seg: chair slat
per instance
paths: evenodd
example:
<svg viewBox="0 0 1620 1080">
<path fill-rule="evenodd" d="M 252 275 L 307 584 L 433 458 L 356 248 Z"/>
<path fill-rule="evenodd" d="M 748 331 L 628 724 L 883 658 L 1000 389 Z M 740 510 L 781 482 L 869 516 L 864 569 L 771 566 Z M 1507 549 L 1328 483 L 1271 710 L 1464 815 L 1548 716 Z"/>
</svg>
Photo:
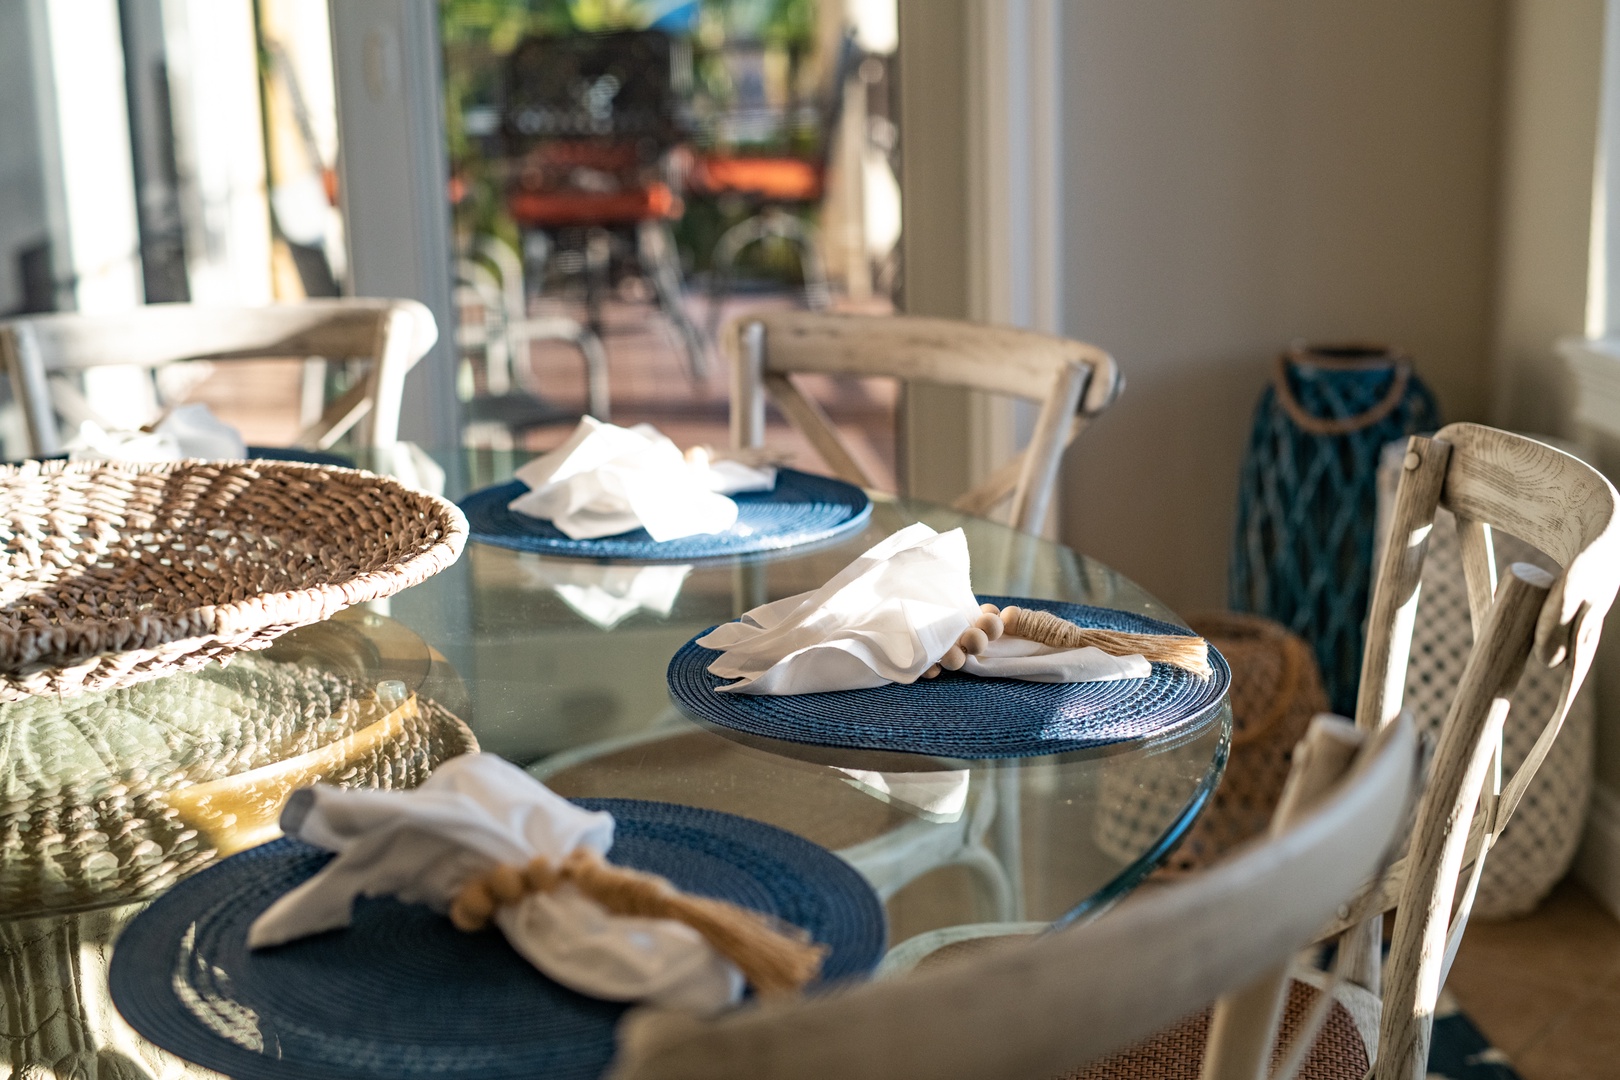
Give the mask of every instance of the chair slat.
<svg viewBox="0 0 1620 1080">
<path fill-rule="evenodd" d="M 722 336 L 733 359 L 731 430 L 734 447 L 753 448 L 764 445 L 764 400 L 767 389 L 786 416 L 803 432 L 833 471 L 846 480 L 873 486 L 816 401 L 782 381 L 796 371 L 852 377 L 883 376 L 1017 397 L 1042 406 L 1029 447 L 955 502 L 957 509 L 983 515 L 1010 499 L 1010 522 L 1020 530 L 1038 532 L 1052 503 L 1063 452 L 1089 418 L 1112 404 L 1123 384 L 1112 358 L 1092 345 L 1021 330 L 940 319 L 770 312 L 736 319 Z"/>
<path fill-rule="evenodd" d="M 766 373 L 763 379 L 765 389 L 773 402 L 805 436 L 839 478 L 863 488 L 873 488 L 877 486 L 849 451 L 830 418 L 817 402 L 803 393 L 785 374 Z"/>
<path fill-rule="evenodd" d="M 1387 972 L 1376 1075 L 1381 1080 L 1420 1080 L 1426 1073 L 1434 1006 L 1439 993 L 1456 890 L 1476 808 L 1509 706 L 1508 699 L 1531 652 L 1537 618 L 1552 586 L 1552 575 L 1525 564 L 1515 564 L 1504 578 L 1480 637 L 1466 665 L 1442 729 L 1428 783 L 1422 796 L 1408 860 L 1406 888 L 1400 900 Z"/>
<path fill-rule="evenodd" d="M 51 398 L 50 375 L 66 376 L 108 364 L 155 368 L 184 361 L 274 358 L 371 361 L 359 388 L 365 403 L 357 407 L 353 391 L 328 407 L 320 423 L 300 435 L 300 444 L 326 446 L 357 424 L 360 443 L 373 448 L 395 443 L 405 376 L 436 341 L 437 330 L 429 310 L 413 300 L 337 299 L 252 307 L 212 307 L 187 304 L 156 304 L 107 315 L 59 314 L 27 317 L 0 323 L 0 359 L 10 375 L 14 395 L 22 402 L 33 455 L 59 454 L 61 439 Z"/>
</svg>

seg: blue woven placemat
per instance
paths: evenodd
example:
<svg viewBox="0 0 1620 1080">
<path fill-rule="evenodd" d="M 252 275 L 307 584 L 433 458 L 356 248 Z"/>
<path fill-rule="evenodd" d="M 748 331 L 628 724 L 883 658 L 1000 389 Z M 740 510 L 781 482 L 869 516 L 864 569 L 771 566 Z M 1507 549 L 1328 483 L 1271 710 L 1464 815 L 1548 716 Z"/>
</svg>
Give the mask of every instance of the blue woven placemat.
<svg viewBox="0 0 1620 1080">
<path fill-rule="evenodd" d="M 868 689 L 778 696 L 719 693 L 716 688 L 728 682 L 706 671 L 719 653 L 697 645 L 694 638 L 675 654 L 667 671 L 670 692 L 679 705 L 704 720 L 750 734 L 789 741 L 855 749 L 896 751 L 965 759 L 1026 757 L 1092 748 L 1153 737 L 1210 714 L 1223 702 L 1231 677 L 1227 663 L 1212 646 L 1209 659 L 1215 673 L 1205 679 L 1165 664 L 1154 664 L 1149 678 L 1088 683 L 1048 684 L 944 672 L 935 679 Z M 1191 630 L 1128 612 L 1055 601 L 980 595 L 979 601 L 1048 611 L 1084 626 L 1142 633 L 1191 635 Z"/>
<path fill-rule="evenodd" d="M 246 456 L 250 459 L 257 459 L 332 466 L 351 469 L 357 468 L 352 458 L 326 451 L 291 448 L 248 446 Z"/>
<path fill-rule="evenodd" d="M 351 927 L 254 953 L 245 946 L 249 926 L 274 900 L 315 873 L 331 856 L 294 840 L 279 840 L 232 857 L 173 888 L 130 924 L 117 944 L 109 976 L 112 998 L 125 1019 L 145 1038 L 186 1059 L 243 1080 L 493 1080 L 544 1077 L 550 1080 L 586 1080 L 602 1074 L 613 1052 L 615 1024 L 629 1006 L 585 997 L 552 982 L 521 958 L 494 929 L 464 935 L 426 907 L 383 898 L 359 900 Z M 855 869 L 811 842 L 748 818 L 666 803 L 613 799 L 581 799 L 579 806 L 614 813 L 618 826 L 609 860 L 663 875 L 682 888 L 774 914 L 832 948 L 823 969 L 824 981 L 869 974 L 883 954 L 886 932 L 882 903 Z"/>
<path fill-rule="evenodd" d="M 733 494 L 739 510 L 738 522 L 726 532 L 696 535 L 659 544 L 642 529 L 590 540 L 572 540 L 549 521 L 510 511 L 507 505 L 529 489 L 517 479 L 472 493 L 460 502 L 474 541 L 552 556 L 650 562 L 689 561 L 767 552 L 825 541 L 860 529 L 872 513 L 869 499 L 859 488 L 836 479 L 780 468 L 773 491 Z"/>
</svg>

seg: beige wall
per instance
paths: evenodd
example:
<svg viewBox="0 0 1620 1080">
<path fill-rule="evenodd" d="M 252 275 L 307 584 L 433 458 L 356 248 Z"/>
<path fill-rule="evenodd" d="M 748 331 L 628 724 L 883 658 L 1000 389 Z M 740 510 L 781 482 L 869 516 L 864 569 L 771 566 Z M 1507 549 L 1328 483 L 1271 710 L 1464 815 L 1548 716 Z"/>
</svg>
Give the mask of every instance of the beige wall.
<svg viewBox="0 0 1620 1080">
<path fill-rule="evenodd" d="M 1127 573 L 1178 609 L 1223 606 L 1238 465 L 1270 356 L 1294 337 L 1386 339 L 1412 349 L 1450 419 L 1484 418 L 1489 410 L 1494 233 L 1505 10 L 1496 0 L 1202 0 L 1198 4 L 1073 0 L 1065 4 L 1066 332 L 1113 351 L 1130 381 L 1122 401 L 1076 443 L 1066 471 L 1064 539 Z"/>
</svg>

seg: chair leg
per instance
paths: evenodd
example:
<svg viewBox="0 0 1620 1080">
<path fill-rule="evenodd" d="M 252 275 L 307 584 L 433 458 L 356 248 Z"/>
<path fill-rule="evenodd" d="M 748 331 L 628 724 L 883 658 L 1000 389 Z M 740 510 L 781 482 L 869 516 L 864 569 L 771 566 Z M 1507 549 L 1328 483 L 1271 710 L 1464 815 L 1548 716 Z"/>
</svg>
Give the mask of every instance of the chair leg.
<svg viewBox="0 0 1620 1080">
<path fill-rule="evenodd" d="M 818 245 L 816 229 L 783 209 L 774 207 L 766 210 L 764 216 L 768 233 L 793 244 L 799 253 L 806 305 L 812 311 L 825 310 L 830 304 L 830 291 Z"/>
<path fill-rule="evenodd" d="M 586 324 L 599 338 L 603 332 L 601 308 L 603 294 L 607 291 L 612 249 L 612 238 L 605 229 L 591 229 L 586 239 L 584 252 L 585 260 L 585 302 L 587 315 Z"/>
<path fill-rule="evenodd" d="M 711 256 L 710 300 L 708 314 L 710 340 L 718 340 L 722 307 L 725 300 L 729 298 L 732 272 L 736 259 L 744 249 L 767 236 L 764 215 L 756 214 L 729 228 L 718 240 Z"/>
<path fill-rule="evenodd" d="M 830 304 L 831 295 L 817 241 L 816 230 L 779 207 L 768 207 L 761 212 L 739 223 L 723 234 L 716 245 L 712 259 L 709 312 L 709 337 L 714 340 L 718 336 L 721 306 L 728 294 L 735 261 L 742 251 L 754 243 L 775 237 L 793 245 L 798 252 L 806 307 L 814 311 L 825 310 Z"/>
<path fill-rule="evenodd" d="M 701 382 L 707 375 L 707 342 L 690 319 L 684 307 L 678 252 L 666 221 L 649 220 L 639 223 L 637 234 L 639 254 L 650 276 L 661 308 L 674 326 L 684 345 L 692 378 Z"/>
<path fill-rule="evenodd" d="M 587 378 L 587 409 L 590 415 L 603 422 L 608 422 L 610 418 L 610 401 L 609 374 L 605 349 L 601 338 L 588 327 L 580 326 L 574 340 L 584 359 Z"/>
<path fill-rule="evenodd" d="M 559 340 L 569 342 L 578 349 L 584 362 L 587 385 L 587 412 L 599 420 L 609 420 L 610 404 L 609 373 L 606 351 L 601 338 L 588 327 L 571 318 L 560 316 L 536 316 L 514 323 L 511 328 L 516 340 L 521 342 L 526 355 L 528 343 L 534 340 Z"/>
</svg>

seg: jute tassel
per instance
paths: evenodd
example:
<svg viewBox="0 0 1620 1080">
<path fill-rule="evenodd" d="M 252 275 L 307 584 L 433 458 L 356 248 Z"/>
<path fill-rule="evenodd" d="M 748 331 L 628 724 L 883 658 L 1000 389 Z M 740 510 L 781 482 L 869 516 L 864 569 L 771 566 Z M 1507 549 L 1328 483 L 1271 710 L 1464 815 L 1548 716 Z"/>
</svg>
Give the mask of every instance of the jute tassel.
<svg viewBox="0 0 1620 1080">
<path fill-rule="evenodd" d="M 807 936 L 750 910 L 722 901 L 684 893 L 662 877 L 607 863 L 593 852 L 578 848 L 558 865 L 539 857 L 521 869 L 503 865 L 464 884 L 450 906 L 450 919 L 460 929 L 471 932 L 485 927 L 497 907 L 519 901 L 529 893 L 548 892 L 562 884 L 571 884 L 614 915 L 676 920 L 691 927 L 740 970 L 749 984 L 762 996 L 791 993 L 802 988 L 819 973 L 827 949 L 807 941 Z"/>
<path fill-rule="evenodd" d="M 1025 609 L 1009 605 L 999 612 L 1007 634 L 1065 649 L 1095 647 L 1110 655 L 1123 656 L 1140 654 L 1149 661 L 1169 664 L 1203 677 L 1214 673 L 1209 663 L 1207 642 L 1201 637 L 1177 635 L 1150 635 L 1081 627 L 1048 612 Z"/>
<path fill-rule="evenodd" d="M 1082 627 L 1047 612 L 1025 609 L 1011 605 L 1000 609 L 989 603 L 981 605 L 981 613 L 939 662 L 923 673 L 924 678 L 935 678 L 942 670 L 957 670 L 964 666 L 967 655 L 976 655 L 1004 634 L 1035 641 L 1057 648 L 1068 649 L 1094 647 L 1114 656 L 1141 655 L 1149 661 L 1169 664 L 1203 677 L 1211 676 L 1207 643 L 1203 637 L 1176 635 L 1148 635 Z"/>
</svg>

